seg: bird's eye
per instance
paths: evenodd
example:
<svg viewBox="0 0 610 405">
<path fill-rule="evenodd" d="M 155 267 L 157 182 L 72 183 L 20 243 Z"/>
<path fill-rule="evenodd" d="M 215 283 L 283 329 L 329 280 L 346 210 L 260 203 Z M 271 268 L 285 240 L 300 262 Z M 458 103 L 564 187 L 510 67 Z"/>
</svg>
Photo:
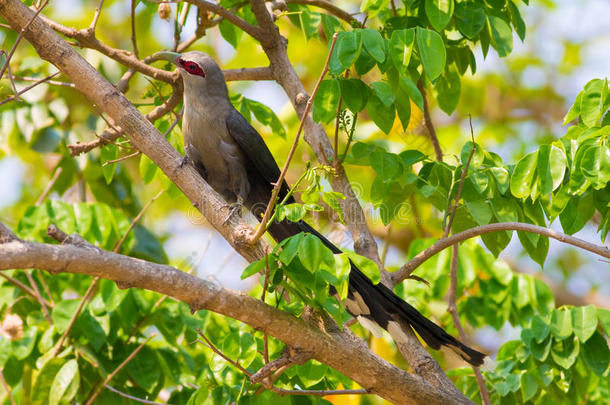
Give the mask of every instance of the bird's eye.
<svg viewBox="0 0 610 405">
<path fill-rule="evenodd" d="M 179 63 L 190 73 L 194 75 L 199 75 L 197 76 L 205 77 L 205 74 L 201 67 L 196 63 L 191 61 L 185 61 L 187 62 L 180 61 Z"/>
</svg>

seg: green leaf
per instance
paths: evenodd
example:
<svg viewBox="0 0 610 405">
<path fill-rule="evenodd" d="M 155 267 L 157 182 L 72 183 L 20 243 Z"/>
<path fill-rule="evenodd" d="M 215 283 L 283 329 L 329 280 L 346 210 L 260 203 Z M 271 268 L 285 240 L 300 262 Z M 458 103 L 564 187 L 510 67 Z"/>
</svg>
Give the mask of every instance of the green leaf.
<svg viewBox="0 0 610 405">
<path fill-rule="evenodd" d="M 262 271 L 266 266 L 266 260 L 264 257 L 263 259 L 250 263 L 243 271 L 241 277 L 242 280 L 247 278 Z"/>
<path fill-rule="evenodd" d="M 581 166 L 581 170 L 584 175 L 592 184 L 595 189 L 601 189 L 605 187 L 608 182 L 610 182 L 610 142 L 595 144 L 585 149 L 580 160 Z"/>
<path fill-rule="evenodd" d="M 385 49 L 385 44 L 384 40 L 379 31 L 370 28 L 366 28 L 359 31 L 361 32 L 363 45 L 370 55 L 380 64 L 384 62 L 386 58 Z"/>
<path fill-rule="evenodd" d="M 585 343 L 593 334 L 597 328 L 597 318 L 596 307 L 592 304 L 587 306 L 573 307 L 571 310 L 573 331 L 580 341 L 581 343 Z"/>
<path fill-rule="evenodd" d="M 599 79 L 594 79 L 587 83 L 583 91 L 580 95 L 581 100 L 580 109 L 580 116 L 582 121 L 587 127 L 591 127 L 597 124 L 602 115 L 605 111 L 602 98 L 602 94 L 607 86 L 607 82 Z"/>
<path fill-rule="evenodd" d="M 524 401 L 527 401 L 534 397 L 538 390 L 538 383 L 536 377 L 530 373 L 521 374 L 521 390 L 522 396 Z"/>
<path fill-rule="evenodd" d="M 310 234 L 306 234 L 301 241 L 297 255 L 305 268 L 312 273 L 317 272 L 320 268 L 321 264 L 324 263 L 331 267 L 334 263 L 333 253 L 326 247 L 324 245 L 320 239 L 315 236 Z"/>
<path fill-rule="evenodd" d="M 371 166 L 383 181 L 390 181 L 402 173 L 402 167 L 400 159 L 397 155 L 380 150 L 376 150 L 369 157 Z"/>
<path fill-rule="evenodd" d="M 392 90 L 392 88 L 387 82 L 383 81 L 378 81 L 370 83 L 375 93 L 386 107 L 390 107 L 395 101 L 395 96 Z"/>
<path fill-rule="evenodd" d="M 485 225 L 490 223 L 493 216 L 493 212 L 488 202 L 482 201 L 466 201 L 466 206 L 468 210 L 476 221 L 478 225 Z"/>
<path fill-rule="evenodd" d="M 282 249 L 279 254 L 279 258 L 281 262 L 285 265 L 289 265 L 296 256 L 299 250 L 300 245 L 302 241 L 305 237 L 305 233 L 300 233 L 285 240 L 280 243 Z"/>
<path fill-rule="evenodd" d="M 113 144 L 109 144 L 102 147 L 100 157 L 102 163 L 118 159 L 118 147 Z M 102 166 L 102 172 L 107 184 L 111 183 L 113 178 L 116 171 L 117 162 L 108 164 Z"/>
<path fill-rule="evenodd" d="M 540 342 L 534 340 L 530 341 L 530 350 L 533 356 L 539 361 L 543 362 L 547 359 L 550 352 L 551 346 L 553 339 L 550 337 Z"/>
<path fill-rule="evenodd" d="M 158 358 L 155 354 L 154 350 L 148 346 L 144 346 L 137 354 L 127 365 L 127 369 L 130 377 L 143 389 L 150 392 L 160 383 L 162 383 L 161 376 L 161 369 Z"/>
<path fill-rule="evenodd" d="M 442 38 L 437 32 L 419 27 L 417 27 L 416 35 L 418 52 L 420 56 L 425 73 L 429 80 L 433 81 L 437 79 L 443 71 L 446 63 L 446 52 L 445 45 Z"/>
<path fill-rule="evenodd" d="M 608 347 L 608 344 L 601 333 L 595 331 L 593 335 L 581 346 L 583 357 L 586 363 L 595 374 L 602 377 L 608 369 L 610 362 L 610 351 Z"/>
<path fill-rule="evenodd" d="M 399 154 L 400 159 L 405 167 L 408 167 L 418 162 L 425 160 L 427 156 L 423 153 L 417 150 L 405 150 Z"/>
<path fill-rule="evenodd" d="M 146 185 L 151 182 L 155 175 L 158 167 L 156 165 L 147 155 L 141 154 L 139 165 L 140 174 Z"/>
<path fill-rule="evenodd" d="M 391 131 L 394 122 L 395 116 L 395 109 L 393 105 L 387 107 L 382 101 L 375 93 L 369 99 L 366 107 L 367 111 L 374 122 L 381 130 L 387 134 Z"/>
<path fill-rule="evenodd" d="M 313 117 L 316 122 L 328 123 L 329 122 L 336 117 L 340 97 L 341 91 L 340 93 L 339 81 L 335 79 L 328 79 L 322 81 L 315 96 L 313 108 Z"/>
<path fill-rule="evenodd" d="M 496 383 L 495 388 L 501 396 L 505 396 L 511 392 L 515 392 L 519 389 L 520 385 L 520 379 L 519 375 L 510 373 L 502 382 Z"/>
<path fill-rule="evenodd" d="M 517 34 L 523 43 L 525 37 L 526 31 L 526 26 L 524 21 L 516 5 L 512 1 L 508 1 L 508 7 L 510 14 L 512 23 L 514 27 Z"/>
<path fill-rule="evenodd" d="M 550 325 L 551 329 L 551 332 L 557 340 L 562 340 L 572 335 L 573 331 L 572 326 L 571 311 L 567 310 L 558 309 L 553 312 Z"/>
<path fill-rule="evenodd" d="M 424 111 L 423 102 L 423 97 L 421 93 L 415 84 L 406 76 L 400 76 L 399 86 L 400 90 L 406 92 L 411 100 L 416 104 L 420 111 Z"/>
<path fill-rule="evenodd" d="M 343 200 L 346 198 L 342 193 L 331 191 L 327 192 L 323 192 L 322 197 L 323 201 L 327 203 L 331 209 L 335 211 L 338 214 L 340 222 L 343 223 L 344 221 L 344 217 L 342 208 L 338 200 Z"/>
<path fill-rule="evenodd" d="M 455 10 L 455 14 L 457 21 L 457 26 L 460 32 L 469 39 L 473 39 L 482 30 L 486 23 L 486 15 L 482 5 L 478 3 L 464 2 L 458 2 Z"/>
<path fill-rule="evenodd" d="M 355 62 L 360 54 L 362 46 L 362 39 L 360 30 L 356 30 L 352 31 L 346 32 L 341 37 L 341 41 L 338 40 L 336 46 L 337 57 L 343 68 L 346 69 L 350 68 Z"/>
<path fill-rule="evenodd" d="M 447 114 L 449 115 L 454 111 L 457 106 L 459 101 L 461 88 L 460 83 L 460 76 L 454 68 L 449 68 L 444 74 L 440 76 L 435 85 L 437 93 L 437 100 L 441 109 Z"/>
<path fill-rule="evenodd" d="M 54 382 L 55 378 L 59 371 L 66 362 L 66 359 L 56 358 L 52 358 L 44 364 L 38 373 L 32 394 L 32 405 L 44 405 L 49 404 L 49 395 L 51 387 Z"/>
<path fill-rule="evenodd" d="M 51 314 L 54 326 L 57 328 L 58 332 L 63 333 L 67 328 L 80 303 L 80 299 L 71 299 L 69 300 L 62 300 L 55 305 Z"/>
<path fill-rule="evenodd" d="M 518 198 L 527 198 L 532 193 L 538 160 L 538 152 L 536 151 L 528 154 L 519 160 L 511 176 L 510 183 L 510 190 L 513 195 Z"/>
<path fill-rule="evenodd" d="M 73 359 L 66 362 L 56 374 L 49 392 L 49 405 L 56 405 L 62 401 L 70 402 L 77 392 L 80 385 L 80 375 L 77 362 Z"/>
<path fill-rule="evenodd" d="M 394 65 L 399 72 L 405 72 L 409 64 L 415 40 L 415 28 L 411 28 L 407 29 L 394 30 L 390 39 L 389 50 L 391 59 Z"/>
<path fill-rule="evenodd" d="M 257 346 L 256 342 L 254 338 L 251 333 L 245 332 L 241 332 L 239 336 L 240 353 L 239 354 L 239 361 L 243 368 L 248 368 L 255 359 L 258 353 L 257 350 Z"/>
<path fill-rule="evenodd" d="M 454 0 L 425 0 L 425 11 L 429 21 L 434 28 L 438 31 L 443 30 L 447 25 L 451 18 L 453 14 L 454 6 Z"/>
<path fill-rule="evenodd" d="M 335 17 L 331 15 L 323 13 L 325 14 L 321 14 L 321 22 L 323 29 L 325 37 L 330 41 L 334 34 L 338 32 L 341 28 L 341 24 L 339 20 Z"/>
<path fill-rule="evenodd" d="M 590 191 L 580 196 L 574 196 L 570 198 L 566 206 L 559 216 L 563 230 L 570 235 L 582 229 L 591 218 L 595 212 L 595 208 L 593 200 L 593 195 Z"/>
<path fill-rule="evenodd" d="M 399 118 L 401 122 L 402 128 L 406 131 L 409 125 L 411 116 L 411 103 L 409 95 L 404 89 L 403 87 L 399 85 L 398 88 L 394 88 L 396 110 Z"/>
<path fill-rule="evenodd" d="M 513 42 L 512 30 L 507 22 L 502 17 L 492 14 L 488 15 L 488 19 L 490 27 L 491 37 L 491 44 L 497 52 L 500 57 L 504 57 L 510 54 L 512 50 Z"/>
<path fill-rule="evenodd" d="M 354 113 L 360 112 L 366 105 L 369 97 L 371 93 L 371 89 L 360 79 L 339 79 L 339 81 L 343 103 Z"/>
<path fill-rule="evenodd" d="M 601 308 L 597 308 L 597 313 L 599 321 L 608 335 L 610 335 L 610 310 Z"/>
<path fill-rule="evenodd" d="M 367 258 L 350 251 L 345 252 L 349 258 L 359 270 L 367 276 L 374 284 L 378 284 L 380 281 L 380 274 L 378 266 L 371 260 Z"/>
<path fill-rule="evenodd" d="M 219 30 L 222 36 L 233 48 L 237 49 L 239 42 L 244 31 L 238 28 L 232 23 L 225 19 L 223 19 L 219 25 Z"/>
<path fill-rule="evenodd" d="M 561 340 L 556 340 L 552 345 L 551 350 L 551 354 L 553 359 L 558 365 L 567 370 L 574 364 L 578 356 L 580 349 L 580 345 L 578 339 L 575 337 Z"/>
<path fill-rule="evenodd" d="M 570 122 L 579 117 L 580 113 L 580 109 L 582 96 L 584 92 L 585 91 L 581 91 L 577 96 L 573 104 L 568 112 L 565 116 L 562 125 L 565 125 Z"/>
</svg>

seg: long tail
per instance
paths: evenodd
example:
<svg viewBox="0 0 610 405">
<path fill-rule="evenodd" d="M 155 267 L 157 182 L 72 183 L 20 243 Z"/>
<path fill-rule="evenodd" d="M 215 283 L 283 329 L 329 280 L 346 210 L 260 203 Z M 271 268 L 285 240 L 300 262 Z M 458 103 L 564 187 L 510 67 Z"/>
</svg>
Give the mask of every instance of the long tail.
<svg viewBox="0 0 610 405">
<path fill-rule="evenodd" d="M 440 327 L 425 317 L 412 306 L 400 298 L 390 289 L 380 283 L 375 285 L 352 263 L 349 281 L 348 296 L 346 303 L 346 309 L 354 316 L 358 318 L 362 326 L 371 330 L 375 335 L 377 325 L 388 331 L 395 341 L 405 339 L 404 333 L 395 320 L 400 319 L 412 327 L 430 347 L 439 350 L 444 346 L 455 352 L 467 362 L 474 366 L 481 366 L 484 362 L 486 355 L 463 344 L 447 333 Z M 302 232 L 310 233 L 316 236 L 334 253 L 341 253 L 340 249 L 333 244 L 309 225 L 302 221 L 297 223 L 284 221 L 280 223 L 273 223 L 269 229 L 270 234 L 279 241 Z"/>
</svg>

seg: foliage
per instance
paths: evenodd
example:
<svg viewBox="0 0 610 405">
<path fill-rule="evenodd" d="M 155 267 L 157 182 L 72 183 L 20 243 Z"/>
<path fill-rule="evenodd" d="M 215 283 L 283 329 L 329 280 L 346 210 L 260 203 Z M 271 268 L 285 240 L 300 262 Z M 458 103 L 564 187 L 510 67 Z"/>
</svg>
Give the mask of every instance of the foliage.
<svg viewBox="0 0 610 405">
<path fill-rule="evenodd" d="M 387 226 L 397 233 L 420 236 L 388 241 L 404 263 L 426 249 L 441 236 L 458 202 L 452 229 L 454 233 L 497 222 L 519 222 L 548 227 L 558 218 L 564 233 L 571 235 L 594 223 L 603 243 L 610 230 L 610 103 L 607 79 L 593 79 L 584 86 L 563 120 L 565 131 L 541 141 L 529 139 L 520 142 L 516 159 L 502 159 L 499 151 L 514 131 L 510 123 L 492 122 L 477 97 L 481 87 L 494 85 L 518 99 L 538 104 L 550 103 L 548 93 L 532 94 L 497 77 L 477 76 L 476 48 L 505 57 L 512 53 L 514 32 L 523 42 L 527 28 L 520 14 L 521 4 L 513 0 L 365 0 L 357 4 L 369 19 L 348 23 L 319 8 L 289 2 L 287 11 L 276 14 L 280 32 L 288 38 L 288 51 L 304 83 L 313 87 L 334 33 L 339 33 L 328 70 L 313 103 L 312 117 L 337 137 L 337 158 L 346 168 L 376 234 L 383 235 Z M 251 383 L 248 377 L 199 340 L 198 329 L 222 352 L 252 374 L 265 365 L 265 350 L 272 360 L 281 355 L 284 344 L 234 320 L 208 311 L 191 312 L 187 305 L 153 293 L 101 280 L 71 329 L 66 343 L 56 356 L 56 349 L 92 279 L 86 276 L 10 270 L 0 282 L 0 311 L 3 315 L 0 366 L 12 396 L 22 403 L 42 404 L 81 403 L 147 338 L 156 334 L 108 385 L 132 396 L 182 404 L 328 403 L 336 399 L 313 396 L 281 396 Z M 196 260 L 165 252 L 171 215 L 188 215 L 191 204 L 147 155 L 116 161 L 135 152 L 124 138 L 74 159 L 67 145 L 89 141 L 104 131 L 106 122 L 73 87 L 43 84 L 21 95 L 24 100 L 0 105 L 0 155 L 19 160 L 27 174 L 19 201 L 1 208 L 2 219 L 24 240 L 55 243 L 45 232 L 51 223 L 68 233 L 76 233 L 97 247 L 190 271 Z M 609 362 L 610 311 L 593 305 L 561 305 L 546 277 L 514 271 L 499 255 L 506 250 L 514 232 L 502 230 L 460 244 L 457 293 L 460 318 L 469 330 L 490 327 L 496 331 L 510 325 L 520 331 L 520 339 L 504 342 L 496 354 L 497 369 L 484 372 L 493 403 L 600 403 L 610 395 Z M 335 255 L 310 234 L 299 234 L 277 244 L 269 255 L 243 269 L 242 278 L 262 274 L 248 293 L 260 299 L 265 287 L 266 302 L 299 317 L 307 306 L 330 315 L 341 328 L 349 316 L 332 292 L 345 299 L 351 261 L 377 283 L 380 272 L 372 261 L 347 250 Z M 332 219 L 344 224 L 351 213 L 340 205 L 345 196 L 331 189 L 335 167 L 313 164 L 310 150 L 302 145 L 289 174 L 298 203 L 279 202 L 273 220 Z M 458 332 L 445 306 L 450 284 L 448 249 L 419 266 L 416 274 L 431 284 L 404 282 L 396 285 L 395 292 L 456 336 Z M 479 113 L 488 126 L 474 142 L 459 142 L 450 125 L 437 128 L 452 138 L 444 162 L 432 158 L 426 136 L 409 137 L 425 109 L 436 107 L 453 116 Z M 245 89 L 231 84 L 233 105 L 258 128 L 280 163 L 289 147 L 299 121 L 293 112 L 276 112 L 262 102 L 244 96 Z M 222 67 L 262 66 L 269 63 L 250 37 L 227 20 L 203 13 L 209 34 L 192 47 L 217 56 L 237 51 Z M 354 382 L 326 365 L 312 360 L 284 371 L 274 384 L 279 388 L 322 390 L 354 387 Z M 154 34 L 166 22 L 157 17 L 158 5 L 142 1 L 137 7 L 137 29 L 140 55 L 150 55 L 171 43 Z M 162 104 L 173 90 L 169 84 L 135 77 L 127 96 L 145 113 Z M 549 238 L 534 233 L 516 232 L 522 251 L 548 273 L 560 265 L 548 259 Z M 20 47 L 11 61 L 12 75 L 43 78 L 50 69 L 30 48 Z M 100 19 L 99 37 L 118 48 L 131 49 L 129 11 L 112 23 Z M 174 111 L 153 123 L 180 153 L 184 152 L 177 106 Z M 82 55 L 110 80 L 116 83 L 128 68 L 87 49 Z M 480 394 L 471 367 L 447 372 L 461 391 L 477 402 Z M 218 3 L 250 23 L 255 23 L 251 8 L 242 2 L 222 0 Z M 62 17 L 50 6 L 43 13 L 68 25 L 89 26 L 85 17 Z M 129 399 L 105 388 L 95 403 L 131 403 Z M 196 8 L 181 2 L 171 12 L 195 20 Z M 18 34 L 2 27 L 0 40 L 9 50 Z M 45 306 L 18 285 L 41 286 Z M 134 219 L 159 191 L 163 192 L 139 222 Z M 43 203 L 34 204 L 53 175 L 57 174 Z M 444 368 L 454 364 L 448 355 L 432 353 Z M 381 347 L 395 357 L 396 347 L 384 336 Z M 108 1 L 103 6 L 123 10 L 130 2 Z M 11 84 L 3 79 L 0 97 L 11 97 Z M 351 327 L 358 335 L 371 338 L 359 325 Z M 225 42 L 217 50 L 212 39 Z M 365 395 L 363 404 L 377 401 Z"/>
</svg>

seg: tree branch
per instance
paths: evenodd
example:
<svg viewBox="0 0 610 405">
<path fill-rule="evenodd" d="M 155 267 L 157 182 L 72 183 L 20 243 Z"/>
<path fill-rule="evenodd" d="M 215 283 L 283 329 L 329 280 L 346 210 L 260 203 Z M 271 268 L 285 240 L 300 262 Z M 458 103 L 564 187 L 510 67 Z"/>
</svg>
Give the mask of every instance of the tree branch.
<svg viewBox="0 0 610 405">
<path fill-rule="evenodd" d="M 251 0 L 251 6 L 259 25 L 264 32 L 265 42 L 261 41 L 262 46 L 270 61 L 270 67 L 273 77 L 282 87 L 289 98 L 298 116 L 302 117 L 309 97 L 290 61 L 286 51 L 286 39 L 282 37 L 268 12 L 263 0 Z M 389 284 L 390 280 L 388 272 L 382 267 L 376 242 L 367 224 L 365 215 L 351 186 L 342 165 L 334 165 L 335 175 L 331 180 L 331 184 L 334 190 L 343 194 L 346 198 L 340 201 L 342 209 L 345 214 L 345 221 L 354 241 L 354 248 L 356 252 L 373 260 L 380 268 L 382 281 Z M 311 146 L 318 160 L 325 165 L 332 165 L 331 159 L 334 155 L 329 139 L 322 125 L 314 123 L 311 113 L 306 116 L 304 128 L 305 132 L 304 139 Z"/>
<path fill-rule="evenodd" d="M 428 405 L 432 403 L 460 404 L 470 402 L 464 397 L 455 397 L 428 384 L 422 379 L 397 368 L 368 350 L 365 344 L 348 330 L 335 333 L 323 332 L 292 316 L 243 293 L 223 288 L 210 281 L 203 280 L 166 265 L 162 265 L 102 250 L 91 246 L 71 244 L 55 245 L 20 241 L 0 223 L 0 233 L 4 232 L 6 242 L 0 245 L 0 270 L 18 268 L 39 268 L 54 273 L 63 272 L 88 275 L 108 279 L 123 287 L 129 286 L 146 289 L 170 296 L 186 303 L 194 310 L 207 309 L 239 320 L 282 341 L 286 344 L 310 352 L 312 357 L 336 369 L 373 393 L 396 403 L 410 403 Z"/>
<path fill-rule="evenodd" d="M 417 83 L 417 86 L 423 98 L 424 114 L 424 122 L 428 132 L 430 140 L 433 146 L 435 152 L 436 160 L 438 161 L 442 161 L 443 155 L 434 126 L 432 121 L 428 103 L 425 90 L 422 79 L 420 78 Z"/>
<path fill-rule="evenodd" d="M 505 222 L 501 223 L 494 223 L 476 227 L 467 230 L 453 235 L 449 237 L 441 239 L 409 261 L 398 270 L 391 275 L 395 285 L 407 277 L 419 266 L 428 259 L 446 248 L 462 241 L 488 233 L 502 231 L 522 231 L 535 233 L 555 239 L 561 242 L 566 243 L 596 254 L 605 258 L 610 259 L 610 249 L 604 246 L 600 246 L 566 234 L 543 227 L 527 223 L 511 222 Z"/>
</svg>

